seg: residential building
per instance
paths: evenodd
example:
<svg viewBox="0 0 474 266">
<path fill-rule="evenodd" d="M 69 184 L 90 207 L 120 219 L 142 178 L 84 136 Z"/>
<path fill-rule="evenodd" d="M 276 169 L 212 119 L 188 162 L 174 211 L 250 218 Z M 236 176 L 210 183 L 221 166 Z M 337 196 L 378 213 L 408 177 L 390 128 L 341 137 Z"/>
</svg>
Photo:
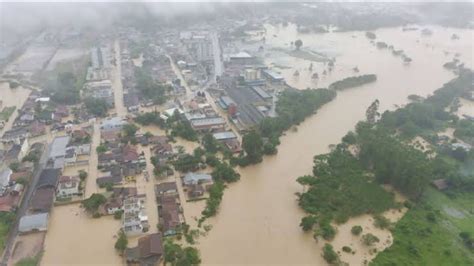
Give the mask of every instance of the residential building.
<svg viewBox="0 0 474 266">
<path fill-rule="evenodd" d="M 62 198 L 66 198 L 74 196 L 79 194 L 80 192 L 80 178 L 77 176 L 60 176 L 56 192 L 56 197 Z"/>
<path fill-rule="evenodd" d="M 155 185 L 155 194 L 157 198 L 158 201 L 161 196 L 168 195 L 177 196 L 178 194 L 178 190 L 176 182 L 166 182 L 162 183 Z"/>
<path fill-rule="evenodd" d="M 159 261 L 163 254 L 163 248 L 162 237 L 160 233 L 153 233 L 140 238 L 136 247 L 130 248 L 125 249 L 125 255 L 127 263 L 132 263 L 130 264 L 136 263 L 140 265 L 156 265 L 158 261 Z"/>
<path fill-rule="evenodd" d="M 162 195 L 159 200 L 160 204 L 158 207 L 159 218 L 159 222 L 160 228 L 164 236 L 168 236 L 175 235 L 179 226 L 185 221 L 180 214 L 181 209 L 178 201 L 179 199 L 178 197 L 170 195 Z"/>
<path fill-rule="evenodd" d="M 183 184 L 187 186 L 189 186 L 199 184 L 212 184 L 213 180 L 211 175 L 207 174 L 200 173 L 196 173 L 190 172 L 191 173 L 187 173 L 183 178 Z"/>
<path fill-rule="evenodd" d="M 109 80 L 103 80 L 101 81 L 97 81 L 89 82 L 84 85 L 84 92 L 86 96 L 90 96 L 97 99 L 101 99 L 105 101 L 109 106 L 109 107 L 113 107 L 114 105 L 114 95 L 111 81 Z"/>
<path fill-rule="evenodd" d="M 144 232 L 148 231 L 149 227 L 148 220 L 148 216 L 146 215 L 145 206 L 144 207 L 145 202 L 144 198 L 136 196 L 137 197 L 132 197 L 128 198 L 123 201 L 123 220 L 122 229 L 124 230 L 125 234 L 129 236 L 134 235 L 140 234 Z"/>
</svg>

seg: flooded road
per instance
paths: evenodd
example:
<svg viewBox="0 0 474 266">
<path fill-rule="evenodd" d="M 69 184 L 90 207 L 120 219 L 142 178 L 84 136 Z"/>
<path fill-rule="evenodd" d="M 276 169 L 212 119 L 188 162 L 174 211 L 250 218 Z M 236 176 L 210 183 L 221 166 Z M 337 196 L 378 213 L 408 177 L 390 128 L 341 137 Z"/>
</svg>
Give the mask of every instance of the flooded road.
<svg viewBox="0 0 474 266">
<path fill-rule="evenodd" d="M 339 93 L 336 99 L 320 109 L 317 114 L 309 118 L 299 126 L 297 132 L 289 132 L 282 137 L 277 156 L 266 157 L 261 164 L 240 169 L 241 177 L 240 181 L 229 186 L 224 195 L 220 210 L 216 217 L 209 220 L 213 227 L 208 236 L 200 239 L 199 249 L 202 255 L 203 264 L 256 264 L 265 265 L 276 264 L 293 265 L 297 264 L 316 265 L 326 264 L 321 255 L 321 251 L 324 241 L 315 242 L 311 234 L 305 234 L 299 227 L 300 219 L 304 214 L 297 204 L 295 193 L 302 191 L 302 187 L 296 183 L 296 177 L 311 173 L 313 155 L 329 152 L 328 145 L 338 143 L 343 136 L 365 117 L 365 110 L 375 99 L 379 99 L 381 111 L 406 103 L 408 94 L 417 94 L 425 97 L 455 76 L 441 66 L 452 59 L 452 55 L 446 55 L 443 50 L 447 47 L 460 55 L 461 61 L 472 67 L 472 31 L 450 30 L 435 32 L 431 39 L 417 42 L 421 37 L 419 33 L 409 32 L 402 32 L 399 28 L 376 31 L 378 37 L 404 51 L 414 60 L 410 65 L 404 65 L 399 57 L 394 56 L 386 50 L 377 50 L 365 37 L 362 32 L 298 35 L 292 26 L 286 29 L 269 27 L 267 29 L 267 41 L 265 49 L 284 44 L 299 38 L 303 40 L 303 46 L 321 46 L 333 50 L 336 58 L 336 64 L 331 74 L 320 80 L 319 87 L 354 74 L 352 69 L 357 65 L 361 73 L 375 73 L 379 77 L 376 82 Z M 273 61 L 291 68 L 281 71 L 291 85 L 301 89 L 314 86 L 311 80 L 300 74 L 299 79 L 293 79 L 294 69 L 309 67 L 310 61 L 284 56 L 277 58 L 266 58 L 267 65 Z M 362 265 L 364 257 L 357 254 L 349 262 L 353 265 Z M 449 45 L 452 32 L 460 35 L 459 45 Z M 335 244 L 350 238 L 341 231 L 334 241 Z M 325 66 L 321 63 L 315 64 L 314 70 L 321 71 Z M 430 50 L 426 48 L 425 41 L 434 45 Z M 270 38 L 275 34 L 279 37 Z"/>
</svg>

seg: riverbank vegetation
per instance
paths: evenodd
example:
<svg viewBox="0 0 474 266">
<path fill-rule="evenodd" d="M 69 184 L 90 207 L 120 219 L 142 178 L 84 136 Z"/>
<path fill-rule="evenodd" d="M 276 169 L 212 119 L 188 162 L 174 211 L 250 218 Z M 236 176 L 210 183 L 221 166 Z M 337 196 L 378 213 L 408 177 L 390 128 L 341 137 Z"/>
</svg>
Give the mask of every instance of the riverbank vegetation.
<svg viewBox="0 0 474 266">
<path fill-rule="evenodd" d="M 364 85 L 369 83 L 374 82 L 377 80 L 377 76 L 374 74 L 365 74 L 367 75 L 363 75 L 345 78 L 341 80 L 335 82 L 329 85 L 329 89 L 338 90 L 344 90 L 346 89 Z"/>
<path fill-rule="evenodd" d="M 470 201 L 463 200 L 463 205 L 454 205 L 447 197 L 464 199 L 473 191 L 474 175 L 467 169 L 474 164 L 474 152 L 465 151 L 462 157 L 450 147 L 451 143 L 439 143 L 438 132 L 448 126 L 459 127 L 458 136 L 471 136 L 471 122 L 459 121 L 456 116 L 445 110 L 470 87 L 473 75 L 470 70 L 462 70 L 458 77 L 447 83 L 430 97 L 407 105 L 394 111 L 387 111 L 379 116 L 377 100 L 366 111 L 367 121 L 358 123 L 354 132 L 349 132 L 343 139 L 329 154 L 319 155 L 314 158 L 313 175 L 299 177 L 298 182 L 307 188 L 299 196 L 299 204 L 308 214 L 300 223 L 304 231 L 312 231 L 316 238 L 320 235 L 329 240 L 321 232 L 331 232 L 329 222 L 344 223 L 348 218 L 366 213 L 374 215 L 374 226 L 381 228 L 388 228 L 394 231 L 394 244 L 374 261 L 374 265 L 408 264 L 421 265 L 429 265 L 445 262 L 450 265 L 470 265 L 474 260 L 467 248 L 471 242 L 472 229 L 467 228 L 474 222 L 472 213 L 467 212 L 474 207 Z M 389 184 L 410 199 L 403 205 L 409 209 L 405 217 L 397 225 L 392 225 L 390 221 L 379 214 L 391 208 L 401 208 L 402 204 L 395 203 L 393 194 L 382 188 L 381 184 Z M 434 154 L 414 146 L 410 141 L 417 136 L 423 136 L 436 150 Z M 429 182 L 443 177 L 448 187 L 445 198 L 440 200 L 442 193 L 429 188 Z M 371 245 L 376 239 L 365 233 L 363 238 L 366 245 Z M 351 230 L 354 235 L 363 233 L 355 227 Z M 452 239 L 452 243 L 448 246 L 445 239 Z"/>
<path fill-rule="evenodd" d="M 276 104 L 277 117 L 268 117 L 263 120 L 256 131 L 252 131 L 244 136 L 242 144 L 246 155 L 240 159 L 239 164 L 243 166 L 260 162 L 262 158 L 263 154 L 275 154 L 277 151 L 276 147 L 279 145 L 279 139 L 283 132 L 290 128 L 291 126 L 300 124 L 307 117 L 313 114 L 321 107 L 332 100 L 336 97 L 336 92 L 328 89 L 308 89 L 304 90 L 286 90 L 281 93 Z"/>
</svg>

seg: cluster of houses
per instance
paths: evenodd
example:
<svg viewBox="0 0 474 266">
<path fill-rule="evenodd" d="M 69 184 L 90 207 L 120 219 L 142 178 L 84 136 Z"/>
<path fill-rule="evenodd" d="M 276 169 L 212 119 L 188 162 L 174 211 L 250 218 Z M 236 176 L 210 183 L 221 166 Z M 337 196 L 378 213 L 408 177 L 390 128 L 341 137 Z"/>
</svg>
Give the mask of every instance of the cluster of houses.
<svg viewBox="0 0 474 266">
<path fill-rule="evenodd" d="M 185 175 L 182 179 L 183 188 L 189 201 L 201 199 L 205 199 L 205 193 L 209 190 L 213 183 L 213 180 L 211 175 L 203 173 L 198 173 L 190 172 Z"/>
<path fill-rule="evenodd" d="M 62 105 L 55 105 L 51 103 L 49 97 L 41 97 L 40 93 L 36 91 L 32 91 L 20 110 L 18 110 L 18 115 L 13 123 L 12 128 L 9 130 L 5 131 L 1 139 L 2 143 L 6 144 L 15 143 L 19 143 L 22 139 L 36 137 L 43 135 L 47 133 L 47 125 L 51 125 L 51 129 L 60 128 L 64 129 L 65 123 L 62 121 L 69 116 L 69 107 Z"/>
<path fill-rule="evenodd" d="M 107 151 L 99 153 L 98 158 L 98 167 L 103 175 L 96 179 L 97 184 L 101 187 L 109 185 L 116 185 L 124 183 L 124 181 L 133 181 L 136 175 L 141 174 L 145 168 L 146 164 L 145 158 L 143 154 L 138 152 L 135 146 L 121 143 L 120 138 L 120 133 L 126 122 L 118 117 L 113 117 L 102 122 L 100 127 L 101 133 L 101 145 Z"/>
<path fill-rule="evenodd" d="M 45 164 L 33 189 L 33 194 L 30 200 L 29 208 L 26 215 L 20 219 L 19 230 L 20 234 L 47 230 L 48 217 L 54 202 L 70 202 L 74 199 L 78 200 L 82 199 L 83 191 L 83 181 L 78 175 L 66 176 L 62 174 L 66 167 L 80 165 L 88 165 L 91 146 L 90 141 L 91 127 L 70 129 L 67 135 L 55 137 L 49 146 Z"/>
<path fill-rule="evenodd" d="M 142 53 L 139 58 L 132 58 L 131 51 L 133 48 L 128 35 L 125 40 L 120 44 L 123 48 L 121 51 L 121 67 L 122 71 L 123 99 L 124 105 L 130 113 L 139 111 L 140 106 L 145 107 L 149 107 L 155 104 L 152 99 L 145 97 L 137 86 L 137 81 L 135 75 L 136 65 L 141 67 L 146 64 L 146 66 L 141 69 L 149 74 L 152 80 L 158 83 L 168 85 L 174 90 L 167 92 L 171 95 L 182 95 L 186 90 L 180 85 L 167 57 L 161 47 L 151 43 L 146 53 Z M 142 63 L 135 63 L 139 61 Z"/>
<path fill-rule="evenodd" d="M 180 227 L 184 220 L 178 189 L 176 182 L 164 182 L 159 184 L 155 185 L 155 193 L 156 199 L 158 206 L 159 222 L 159 226 L 160 230 L 164 236 L 171 236 L 177 234 Z"/>
<path fill-rule="evenodd" d="M 15 211 L 21 202 L 23 196 L 24 186 L 28 183 L 32 176 L 35 167 L 34 162 L 24 162 L 23 159 L 27 154 L 28 152 L 36 154 L 42 154 L 44 146 L 40 144 L 31 145 L 31 148 L 27 138 L 21 140 L 20 144 L 13 144 L 6 150 L 0 150 L 0 211 L 10 212 Z"/>
</svg>

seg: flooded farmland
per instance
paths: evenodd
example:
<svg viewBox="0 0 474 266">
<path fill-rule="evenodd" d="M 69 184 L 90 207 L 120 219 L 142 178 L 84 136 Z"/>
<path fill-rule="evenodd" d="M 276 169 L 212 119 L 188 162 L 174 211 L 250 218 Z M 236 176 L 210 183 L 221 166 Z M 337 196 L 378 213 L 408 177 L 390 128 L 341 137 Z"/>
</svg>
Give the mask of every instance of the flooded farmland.
<svg viewBox="0 0 474 266">
<path fill-rule="evenodd" d="M 335 144 L 365 116 L 365 111 L 372 101 L 379 98 L 381 110 L 392 109 L 396 106 L 407 103 L 407 96 L 411 94 L 426 96 L 455 76 L 441 66 L 445 63 L 451 61 L 455 53 L 459 53 L 460 60 L 472 68 L 472 31 L 448 29 L 435 27 L 431 37 L 422 37 L 419 31 L 411 32 L 402 32 L 400 28 L 384 29 L 375 32 L 380 39 L 404 50 L 414 60 L 407 66 L 401 60 L 385 50 L 379 50 L 368 41 L 363 32 L 354 32 L 319 34 L 297 34 L 294 26 L 286 28 L 267 26 L 265 49 L 282 46 L 299 38 L 303 41 L 303 47 L 314 47 L 321 52 L 331 52 L 336 59 L 335 66 L 331 73 L 319 80 L 318 87 L 322 87 L 342 78 L 355 75 L 352 69 L 357 66 L 361 74 L 374 73 L 378 78 L 376 82 L 339 93 L 335 100 L 327 104 L 314 115 L 301 124 L 295 132 L 289 132 L 282 138 L 277 156 L 266 157 L 261 164 L 240 169 L 241 180 L 226 190 L 218 215 L 214 218 L 209 220 L 213 227 L 208 236 L 200 240 L 200 249 L 204 264 L 281 264 L 288 265 L 303 264 L 320 265 L 325 263 L 320 253 L 325 241 L 315 242 L 310 234 L 304 234 L 298 226 L 303 213 L 297 204 L 295 193 L 302 191 L 302 187 L 296 183 L 296 177 L 311 173 L 313 155 L 329 152 L 328 145 Z M 279 70 L 291 85 L 300 89 L 316 86 L 308 75 L 301 74 L 310 65 L 310 61 L 280 54 L 281 58 L 265 58 L 266 64 L 275 63 L 289 67 Z M 362 252 L 353 256 L 349 262 L 354 265 L 362 265 L 364 258 Z M 334 244 L 349 237 L 342 231 L 336 236 Z M 316 71 L 322 71 L 324 67 L 323 63 L 314 63 Z M 458 40 L 452 41 L 449 36 L 454 33 L 462 37 Z M 297 79 L 292 75 L 297 69 L 301 73 Z"/>
</svg>

